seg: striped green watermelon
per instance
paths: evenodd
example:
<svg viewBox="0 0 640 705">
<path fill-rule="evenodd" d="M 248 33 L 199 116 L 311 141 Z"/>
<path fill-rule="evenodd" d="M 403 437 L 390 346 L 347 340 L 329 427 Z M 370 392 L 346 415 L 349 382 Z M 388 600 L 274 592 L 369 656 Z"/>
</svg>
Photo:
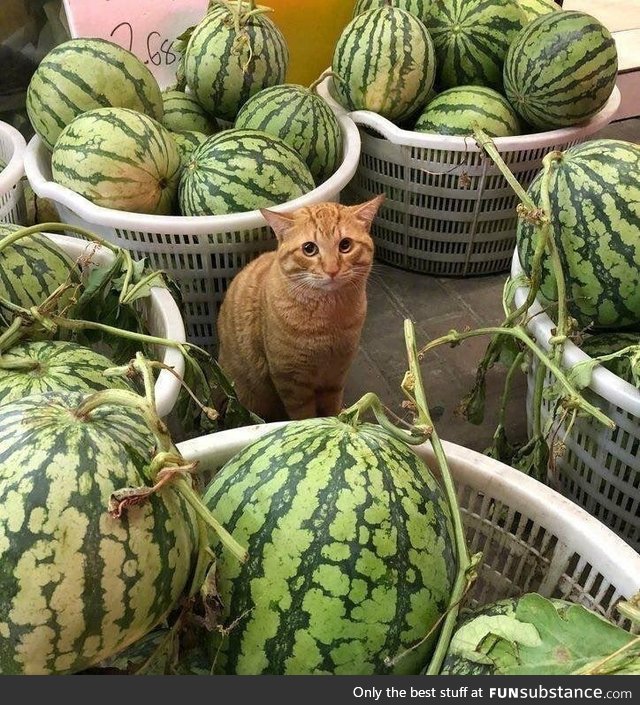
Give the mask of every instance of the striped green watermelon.
<svg viewBox="0 0 640 705">
<path fill-rule="evenodd" d="M 526 22 L 528 23 L 539 17 L 563 9 L 553 0 L 517 0 L 518 4 L 523 12 L 524 13 Z"/>
<path fill-rule="evenodd" d="M 510 44 L 526 23 L 524 14 L 516 0 L 439 0 L 433 7 L 427 25 L 435 47 L 438 69 L 438 85 L 443 89 L 463 85 L 484 85 L 501 90 L 503 63 Z"/>
<path fill-rule="evenodd" d="M 170 133 L 177 146 L 181 157 L 181 162 L 184 166 L 190 161 L 193 154 L 198 147 L 206 141 L 207 135 L 203 133 L 195 131 L 182 131 L 184 132 Z"/>
<path fill-rule="evenodd" d="M 94 38 L 81 38 L 66 41 L 51 50 L 39 64 L 29 83 L 26 100 L 27 113 L 34 129 L 49 149 L 53 148 L 60 133 L 77 116 L 89 110 L 101 107 L 122 107 L 138 111 L 160 120 L 164 112 L 160 88 L 152 73 L 136 56 L 117 45 L 105 40 Z"/>
<path fill-rule="evenodd" d="M 504 65 L 504 88 L 507 98 L 525 121 L 539 130 L 567 127 L 583 122 L 601 110 L 614 89 L 618 70 L 617 51 L 614 39 L 608 29 L 597 19 L 583 12 L 573 11 L 561 11 L 542 16 L 527 25 L 511 43 Z"/>
<path fill-rule="evenodd" d="M 23 237 L 0 251 L 0 297 L 27 309 L 41 304 L 63 284 L 68 283 L 74 285 L 59 298 L 59 310 L 68 307 L 74 294 L 74 287 L 80 283 L 80 272 L 75 262 L 46 236 L 38 233 Z M 20 225 L 0 223 L 0 241 L 5 237 L 22 229 Z M 7 322 L 13 317 L 11 312 L 3 310 L 0 304 L 0 332 L 3 328 L 2 317 Z"/>
<path fill-rule="evenodd" d="M 133 212 L 166 215 L 172 213 L 177 190 L 181 163 L 179 150 L 169 131 L 158 122 L 147 116 L 125 108 L 101 108 L 84 113 L 67 126 L 60 135 L 53 152 L 51 163 L 53 180 L 102 207 Z"/>
<path fill-rule="evenodd" d="M 0 407 L 0 581 L 0 674 L 72 673 L 88 667 L 124 649 L 158 625 L 177 604 L 189 586 L 199 539 L 196 518 L 176 489 L 169 485 L 119 518 L 112 518 L 107 511 L 111 494 L 121 488 L 151 485 L 148 468 L 156 441 L 140 414 L 120 405 L 103 406 L 83 415 L 77 411 L 87 396 L 79 393 L 50 393 L 31 396 Z"/>
<path fill-rule="evenodd" d="M 342 80 L 334 80 L 334 89 L 338 99 L 344 107 L 350 110 L 364 109 L 375 112 L 393 121 L 401 121 L 408 117 L 424 104 L 434 82 L 436 68 L 433 43 L 424 25 L 413 15 L 403 10 L 389 6 L 378 9 L 370 10 L 355 17 L 344 29 L 334 50 L 332 69 Z"/>
<path fill-rule="evenodd" d="M 244 212 L 280 204 L 301 196 L 314 188 L 313 178 L 301 156 L 281 139 L 257 130 L 229 129 L 208 138 L 193 154 L 191 160 L 183 170 L 179 186 L 179 202 L 182 215 L 214 215 Z"/>
<path fill-rule="evenodd" d="M 282 139 L 299 153 L 306 162 L 316 183 L 320 184 L 332 175 L 339 166 L 342 156 L 342 134 L 340 125 L 334 113 L 325 101 L 314 92 L 302 86 L 294 85 L 281 85 L 265 89 L 250 98 L 238 114 L 235 125 L 238 128 L 261 130 Z"/>
<path fill-rule="evenodd" d="M 449 510 L 440 487 L 421 460 L 408 447 L 378 426 L 366 424 L 356 427 L 333 418 L 294 422 L 265 436 L 228 461 L 205 490 L 204 501 L 236 539 L 248 548 L 249 561 L 241 565 L 225 551 L 217 550 L 217 585 L 223 606 L 223 625 L 235 625 L 221 641 L 219 634 L 212 636 L 212 653 L 217 653 L 217 670 L 230 674 L 330 674 L 417 673 L 427 662 L 435 641 L 432 636 L 391 667 L 385 664 L 385 657 L 393 658 L 421 641 L 447 608 L 457 568 Z"/>
<path fill-rule="evenodd" d="M 355 4 L 353 16 L 355 17 L 371 9 L 377 9 L 389 5 L 409 12 L 426 24 L 430 13 L 437 0 L 357 0 Z"/>
<path fill-rule="evenodd" d="M 37 341 L 18 344 L 4 351 L 0 358 L 0 406 L 34 394 L 52 391 L 70 391 L 86 392 L 112 388 L 132 389 L 131 384 L 123 378 L 105 376 L 105 371 L 115 366 L 114 362 L 103 355 L 85 347 L 72 342 L 60 341 Z"/>
<path fill-rule="evenodd" d="M 200 104 L 211 114 L 228 121 L 233 121 L 242 105 L 254 94 L 264 88 L 282 83 L 287 71 L 289 55 L 284 36 L 271 19 L 263 13 L 253 13 L 255 3 L 243 2 L 238 16 L 238 2 L 219 2 L 212 5 L 204 18 L 194 29 L 188 41 L 183 58 L 185 81 Z"/>
<path fill-rule="evenodd" d="M 584 353 L 593 358 L 604 356 L 617 352 L 631 346 L 637 346 L 640 353 L 640 332 L 610 332 L 590 336 L 583 341 L 580 348 Z M 627 355 L 602 362 L 603 367 L 630 384 L 637 384 L 633 371 L 630 359 Z"/>
<path fill-rule="evenodd" d="M 416 122 L 415 131 L 447 135 L 472 135 L 476 126 L 481 127 L 490 137 L 501 137 L 519 135 L 522 129 L 517 115 L 504 96 L 492 89 L 482 86 L 460 86 L 446 90 L 435 97 L 428 104 Z"/>
<path fill-rule="evenodd" d="M 562 158 L 553 164 L 550 185 L 551 219 L 567 285 L 568 309 L 582 327 L 592 324 L 599 328 L 616 328 L 640 324 L 640 145 L 618 140 L 601 139 L 574 146 L 564 152 Z M 531 260 L 539 232 L 533 225 L 521 219 L 517 232 L 517 246 L 524 271 L 530 275 Z M 543 300 L 557 301 L 556 284 L 545 257 L 540 291 Z M 528 193 L 540 207 L 541 174 L 529 186 Z"/>
<path fill-rule="evenodd" d="M 170 131 L 178 133 L 195 131 L 207 135 L 217 132 L 219 128 L 216 120 L 206 113 L 194 97 L 178 90 L 169 90 L 162 93 L 164 113 L 161 123 Z"/>
</svg>

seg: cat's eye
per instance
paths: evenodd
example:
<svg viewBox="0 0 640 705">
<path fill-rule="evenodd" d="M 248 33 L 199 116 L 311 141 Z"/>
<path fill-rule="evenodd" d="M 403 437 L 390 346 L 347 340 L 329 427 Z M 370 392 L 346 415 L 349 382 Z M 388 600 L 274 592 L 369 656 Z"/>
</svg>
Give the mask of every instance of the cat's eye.
<svg viewBox="0 0 640 705">
<path fill-rule="evenodd" d="M 351 250 L 353 243 L 351 239 L 349 238 L 344 238 L 340 241 L 339 246 L 339 251 L 342 253 L 347 253 Z"/>
<path fill-rule="evenodd" d="M 318 247 L 315 242 L 305 242 L 302 247 L 304 254 L 310 257 L 315 255 L 319 252 Z"/>
</svg>

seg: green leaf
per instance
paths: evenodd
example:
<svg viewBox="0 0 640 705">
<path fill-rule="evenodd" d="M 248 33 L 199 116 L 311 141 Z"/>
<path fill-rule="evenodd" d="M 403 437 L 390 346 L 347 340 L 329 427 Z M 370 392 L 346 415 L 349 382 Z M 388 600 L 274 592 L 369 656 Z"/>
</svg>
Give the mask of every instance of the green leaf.
<svg viewBox="0 0 640 705">
<path fill-rule="evenodd" d="M 512 459 L 512 466 L 527 475 L 546 484 L 547 471 L 549 460 L 549 446 L 543 437 L 538 437 L 532 439 L 523 447 L 515 453 Z"/>
<path fill-rule="evenodd" d="M 488 653 L 487 644 L 479 650 L 491 658 L 500 674 L 510 675 L 544 674 L 549 675 L 570 674 L 611 655 L 634 641 L 634 636 L 580 605 L 573 605 L 558 611 L 552 602 L 536 594 L 529 594 L 519 600 L 515 616 L 520 625 L 518 631 L 506 636 L 497 636 Z M 637 658 L 632 655 L 631 662 L 616 666 L 626 669 L 638 668 Z M 531 627 L 535 628 L 538 638 L 532 638 Z"/>
<path fill-rule="evenodd" d="M 567 377 L 569 381 L 577 390 L 581 390 L 587 388 L 591 382 L 594 368 L 600 363 L 596 357 L 573 365 L 567 373 Z"/>
<path fill-rule="evenodd" d="M 484 452 L 484 454 L 499 461 L 510 465 L 516 448 L 508 441 L 506 430 L 502 424 L 499 424 L 494 434 L 491 445 Z"/>
</svg>

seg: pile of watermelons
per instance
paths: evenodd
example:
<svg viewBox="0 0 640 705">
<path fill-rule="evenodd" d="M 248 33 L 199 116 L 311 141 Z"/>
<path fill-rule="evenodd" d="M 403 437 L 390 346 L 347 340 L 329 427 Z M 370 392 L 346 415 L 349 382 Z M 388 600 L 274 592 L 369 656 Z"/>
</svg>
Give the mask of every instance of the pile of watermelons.
<svg viewBox="0 0 640 705">
<path fill-rule="evenodd" d="M 333 112 L 312 88 L 283 84 L 288 62 L 288 52 L 283 35 L 265 11 L 251 2 L 213 0 L 204 19 L 181 38 L 183 53 L 175 86 L 162 92 L 150 70 L 135 55 L 116 45 L 101 39 L 72 39 L 54 48 L 37 67 L 27 90 L 27 109 L 33 128 L 51 152 L 52 179 L 102 207 L 139 213 L 194 216 L 238 213 L 283 203 L 310 192 L 334 173 L 342 160 L 342 130 Z"/>
<path fill-rule="evenodd" d="M 469 136 L 476 124 L 492 137 L 505 137 L 575 125 L 588 119 L 603 107 L 613 90 L 617 73 L 617 50 L 610 32 L 595 18 L 583 12 L 562 10 L 551 0 L 362 0 L 357 1 L 353 21 L 346 27 L 336 46 L 333 62 L 335 96 L 348 110 L 371 110 L 405 128 L 427 133 Z"/>
</svg>

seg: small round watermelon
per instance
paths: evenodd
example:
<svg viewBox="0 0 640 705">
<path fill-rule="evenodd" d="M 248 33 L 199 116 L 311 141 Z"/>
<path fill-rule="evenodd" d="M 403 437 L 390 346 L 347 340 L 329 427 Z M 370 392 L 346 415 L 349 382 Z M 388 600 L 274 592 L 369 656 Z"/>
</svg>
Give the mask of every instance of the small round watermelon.
<svg viewBox="0 0 640 705">
<path fill-rule="evenodd" d="M 114 362 L 103 355 L 73 342 L 56 340 L 19 343 L 4 351 L 0 359 L 0 405 L 15 401 L 34 394 L 52 391 L 69 391 L 88 392 L 111 388 L 132 389 L 131 383 L 122 377 L 107 377 L 105 371 L 115 366 Z"/>
<path fill-rule="evenodd" d="M 427 19 L 432 8 L 438 0 L 357 0 L 354 7 L 353 17 L 372 9 L 377 9 L 389 5 L 393 6 L 411 13 L 427 25 Z"/>
<path fill-rule="evenodd" d="M 524 14 L 516 0 L 440 0 L 434 4 L 427 22 L 427 26 L 434 43 L 438 69 L 438 85 L 443 89 L 464 85 L 484 85 L 500 90 L 502 86 L 503 63 L 510 44 L 526 23 Z"/>
<path fill-rule="evenodd" d="M 31 79 L 27 90 L 26 109 L 33 128 L 48 148 L 52 150 L 60 133 L 73 119 L 86 111 L 102 107 L 122 107 L 138 111 L 160 121 L 163 115 L 163 103 L 160 89 L 154 76 L 143 62 L 130 52 L 111 42 L 96 38 L 79 38 L 66 41 L 51 50 L 41 61 Z"/>
<path fill-rule="evenodd" d="M 482 86 L 461 86 L 446 90 L 432 99 L 416 122 L 415 131 L 447 135 L 472 135 L 475 128 L 480 126 L 490 137 L 503 137 L 521 134 L 521 125 L 517 115 L 504 96 L 492 89 Z"/>
<path fill-rule="evenodd" d="M 531 22 L 539 17 L 563 9 L 553 0 L 517 0 L 518 4 L 523 12 L 527 23 Z"/>
<path fill-rule="evenodd" d="M 281 138 L 297 151 L 305 160 L 316 183 L 320 184 L 333 174 L 339 165 L 342 157 L 342 134 L 340 125 L 334 113 L 325 101 L 315 93 L 307 88 L 297 85 L 282 85 L 264 89 L 249 99 L 238 114 L 235 125 L 237 128 L 261 130 Z"/>
<path fill-rule="evenodd" d="M 233 128 L 210 137 L 196 149 L 189 162 L 183 170 L 179 185 L 179 202 L 181 213 L 188 216 L 229 214 L 255 210 L 283 203 L 303 195 L 314 188 L 314 180 L 306 164 L 298 153 L 283 140 L 262 131 Z"/>
<path fill-rule="evenodd" d="M 544 15 L 528 24 L 513 40 L 504 63 L 504 88 L 506 97 L 525 121 L 538 130 L 546 130 L 572 126 L 585 121 L 601 110 L 611 95 L 617 79 L 618 63 L 616 44 L 609 30 L 597 19 L 581 11 L 559 11 Z"/>
<path fill-rule="evenodd" d="M 185 165 L 189 162 L 194 152 L 200 145 L 206 141 L 207 135 L 201 132 L 195 131 L 184 131 L 180 132 L 172 132 L 171 135 L 175 142 L 180 153 L 182 164 Z"/>
<path fill-rule="evenodd" d="M 162 93 L 164 113 L 161 123 L 171 132 L 198 132 L 207 135 L 216 133 L 219 129 L 215 119 L 206 113 L 195 98 L 179 90 L 169 90 Z"/>
<path fill-rule="evenodd" d="M 407 118 L 424 105 L 434 82 L 436 66 L 433 43 L 426 28 L 415 16 L 401 9 L 386 6 L 362 13 L 353 19 L 343 31 L 335 48 L 332 66 L 333 72 L 341 78 L 334 80 L 334 89 L 339 102 L 349 110 L 371 110 L 390 120 L 399 122 Z"/>
<path fill-rule="evenodd" d="M 599 139 L 570 147 L 552 167 L 550 183 L 550 218 L 565 276 L 569 311 L 582 328 L 591 324 L 597 328 L 620 328 L 640 324 L 640 145 L 620 140 Z M 539 235 L 538 229 L 526 220 L 520 220 L 517 231 L 517 244 L 520 261 L 526 274 L 531 276 L 531 262 Z M 557 301 L 557 287 L 546 256 L 542 262 L 541 299 L 547 303 Z M 541 207 L 541 173 L 530 185 L 528 192 L 537 206 Z"/>
<path fill-rule="evenodd" d="M 98 206 L 133 212 L 164 215 L 172 214 L 176 194 L 181 164 L 179 150 L 169 131 L 158 122 L 141 113 L 121 108 L 101 108 L 84 113 L 67 126 L 59 136 L 51 160 L 53 180 L 86 198 Z"/>
<path fill-rule="evenodd" d="M 80 272 L 75 262 L 60 248 L 43 234 L 35 233 L 18 239 L 10 245 L 4 247 L 0 253 L 0 297 L 27 309 L 40 305 L 63 284 L 80 285 Z M 60 296 L 58 303 L 59 311 L 66 310 L 68 314 L 74 295 L 74 285 Z M 22 229 L 22 226 L 6 223 L 0 223 L 0 240 L 9 235 Z M 8 311 L 4 312 L 0 306 L 0 332 L 5 328 L 4 324 L 12 320 L 13 314 Z"/>
<path fill-rule="evenodd" d="M 250 4 L 244 2 L 239 10 L 237 2 L 221 2 L 212 5 L 204 18 L 194 29 L 188 41 L 183 58 L 185 80 L 197 100 L 209 113 L 227 121 L 234 121 L 240 108 L 254 94 L 264 88 L 282 83 L 285 79 L 289 56 L 287 45 L 282 32 L 266 14 L 252 12 Z"/>
</svg>

